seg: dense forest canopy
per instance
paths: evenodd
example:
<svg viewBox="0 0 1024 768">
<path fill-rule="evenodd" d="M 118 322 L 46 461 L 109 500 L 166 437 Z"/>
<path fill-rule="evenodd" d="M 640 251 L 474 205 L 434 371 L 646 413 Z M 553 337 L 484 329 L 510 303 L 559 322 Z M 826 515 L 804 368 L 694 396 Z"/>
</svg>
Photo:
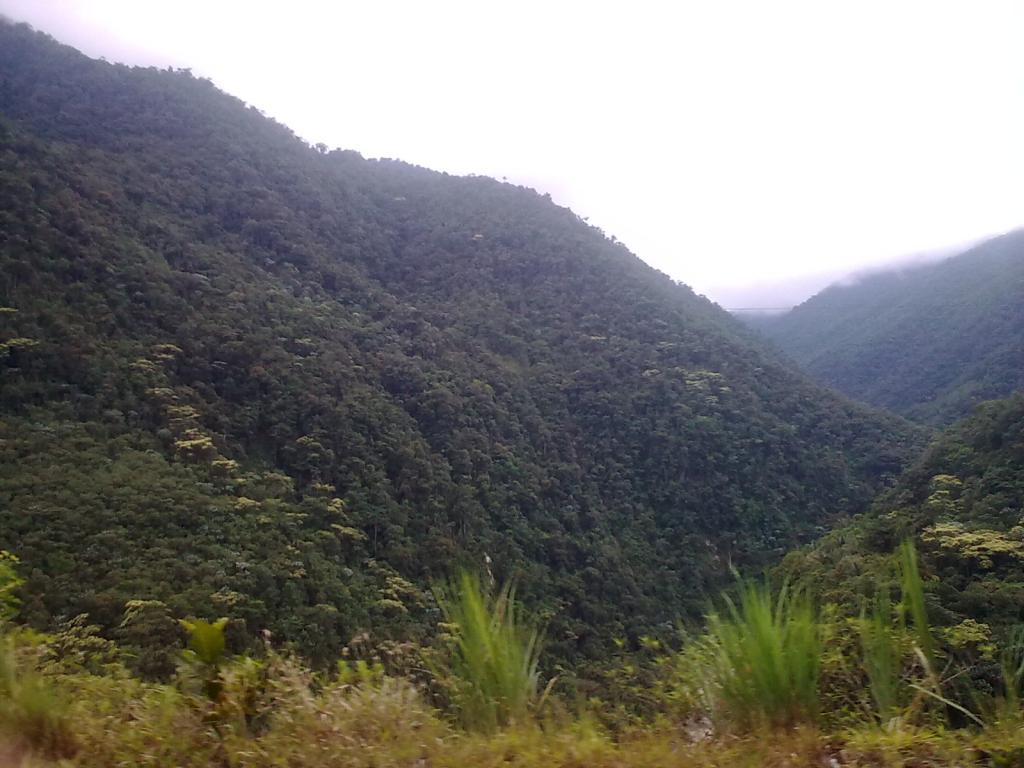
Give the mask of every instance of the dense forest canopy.
<svg viewBox="0 0 1024 768">
<path fill-rule="evenodd" d="M 784 571 L 818 585 L 823 599 L 856 606 L 872 591 L 879 574 L 892 573 L 890 565 L 895 544 L 909 536 L 916 541 L 929 579 L 932 617 L 949 626 L 971 619 L 994 628 L 1014 627 L 1024 621 L 1024 392 L 1006 399 L 983 404 L 972 416 L 945 430 L 891 490 L 881 495 L 870 510 L 806 549 L 793 553 L 786 559 Z"/>
<path fill-rule="evenodd" d="M 1005 396 L 1024 385 L 1024 229 L 991 239 L 957 256 L 936 263 L 872 274 L 850 285 L 836 284 L 784 315 L 756 319 L 756 325 L 816 379 L 855 398 L 929 424 L 945 425 L 969 413 L 974 403 Z"/>
<path fill-rule="evenodd" d="M 920 444 L 921 432 L 901 420 L 850 403 L 809 382 L 719 308 L 651 268 L 570 212 L 529 189 L 308 146 L 285 128 L 186 71 L 131 68 L 92 60 L 24 26 L 0 24 L 0 547 L 18 554 L 26 580 L 22 618 L 40 628 L 83 612 L 109 633 L 126 632 L 141 600 L 160 614 L 230 617 L 239 642 L 266 627 L 319 663 L 331 660 L 356 632 L 415 637 L 438 621 L 428 586 L 461 564 L 519 580 L 521 598 L 548 620 L 552 657 L 600 655 L 610 642 L 699 611 L 733 564 L 760 567 L 865 506 L 902 468 Z"/>
</svg>

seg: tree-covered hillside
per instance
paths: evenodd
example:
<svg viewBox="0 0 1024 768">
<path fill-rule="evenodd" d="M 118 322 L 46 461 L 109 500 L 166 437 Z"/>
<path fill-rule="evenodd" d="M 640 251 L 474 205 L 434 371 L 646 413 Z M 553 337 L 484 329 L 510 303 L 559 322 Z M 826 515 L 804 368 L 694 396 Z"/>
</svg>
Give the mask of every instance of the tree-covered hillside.
<svg viewBox="0 0 1024 768">
<path fill-rule="evenodd" d="M 736 564 L 764 564 L 863 506 L 912 456 L 920 434 L 904 422 L 848 403 L 795 373 L 718 308 L 640 262 L 626 248 L 531 190 L 308 146 L 283 127 L 185 71 L 136 69 L 94 61 L 23 26 L 0 24 L 0 545 L 18 555 L 26 579 L 22 618 L 41 627 L 82 612 L 130 646 L 139 639 L 139 610 L 150 616 L 229 616 L 239 638 L 264 628 L 323 663 L 355 634 L 413 636 L 438 621 L 428 586 L 461 563 L 518 578 L 522 599 L 548 617 L 552 656 L 596 655 L 615 637 L 631 636 L 704 606 L 706 591 Z"/>
<path fill-rule="evenodd" d="M 943 425 L 967 414 L 976 402 L 1005 396 L 1024 385 L 1024 231 L 1015 231 L 985 242 L 960 255 L 937 263 L 873 274 L 851 285 L 834 285 L 783 316 L 759 318 L 756 325 L 815 378 L 855 398 L 926 423 Z"/>
<path fill-rule="evenodd" d="M 880 574 L 893 574 L 892 553 L 899 541 L 912 536 L 921 554 L 930 589 L 931 616 L 950 626 L 970 619 L 993 628 L 1013 627 L 1024 620 L 1024 393 L 1009 398 L 980 405 L 974 414 L 944 431 L 893 489 L 882 495 L 870 510 L 808 548 L 787 556 L 784 570 L 817 586 L 824 600 L 855 606 L 871 594 Z"/>
</svg>

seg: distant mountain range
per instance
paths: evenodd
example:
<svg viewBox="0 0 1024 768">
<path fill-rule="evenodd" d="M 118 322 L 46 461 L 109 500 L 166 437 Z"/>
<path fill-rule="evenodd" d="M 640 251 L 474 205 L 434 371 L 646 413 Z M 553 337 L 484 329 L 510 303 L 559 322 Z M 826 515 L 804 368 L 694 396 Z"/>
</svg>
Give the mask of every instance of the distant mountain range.
<svg viewBox="0 0 1024 768">
<path fill-rule="evenodd" d="M 968 413 L 975 403 L 1007 395 L 1024 385 L 1024 231 L 1015 231 L 981 243 L 958 255 L 938 262 L 872 273 L 850 284 L 834 284 L 786 314 L 746 318 L 817 380 L 857 399 L 929 424 L 942 425 Z"/>
</svg>

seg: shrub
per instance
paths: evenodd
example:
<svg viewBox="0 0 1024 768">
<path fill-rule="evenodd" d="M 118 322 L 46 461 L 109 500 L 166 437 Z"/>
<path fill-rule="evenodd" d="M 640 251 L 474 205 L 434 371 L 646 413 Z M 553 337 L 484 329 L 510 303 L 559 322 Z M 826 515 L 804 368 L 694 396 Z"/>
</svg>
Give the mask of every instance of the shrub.
<svg viewBox="0 0 1024 768">
<path fill-rule="evenodd" d="M 11 638 L 0 637 L 0 732 L 25 748 L 52 757 L 69 757 L 76 752 L 77 746 L 66 711 L 65 705 L 45 679 L 32 666 L 25 657 L 27 649 L 18 647 Z"/>
</svg>

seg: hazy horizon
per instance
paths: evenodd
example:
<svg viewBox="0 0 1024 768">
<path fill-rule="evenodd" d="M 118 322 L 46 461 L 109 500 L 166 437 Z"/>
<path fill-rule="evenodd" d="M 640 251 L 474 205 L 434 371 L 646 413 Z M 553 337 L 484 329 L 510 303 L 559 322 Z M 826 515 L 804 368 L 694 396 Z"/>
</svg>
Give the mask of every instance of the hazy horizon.
<svg viewBox="0 0 1024 768">
<path fill-rule="evenodd" d="M 1016 188 L 1023 171 L 1024 54 L 1015 43 L 1024 9 L 1009 1 L 971 8 L 944 3 L 868 3 L 841 10 L 803 1 L 764 7 L 756 3 L 632 7 L 519 4 L 512 10 L 448 2 L 427 7 L 411 3 L 345 4 L 131 3 L 120 0 L 0 0 L 0 13 L 36 27 L 92 56 L 131 64 L 185 67 L 289 126 L 303 139 L 459 174 L 476 173 L 534 187 L 619 239 L 648 263 L 727 307 L 795 305 L 838 278 L 932 252 L 944 254 L 1020 225 Z"/>
</svg>

